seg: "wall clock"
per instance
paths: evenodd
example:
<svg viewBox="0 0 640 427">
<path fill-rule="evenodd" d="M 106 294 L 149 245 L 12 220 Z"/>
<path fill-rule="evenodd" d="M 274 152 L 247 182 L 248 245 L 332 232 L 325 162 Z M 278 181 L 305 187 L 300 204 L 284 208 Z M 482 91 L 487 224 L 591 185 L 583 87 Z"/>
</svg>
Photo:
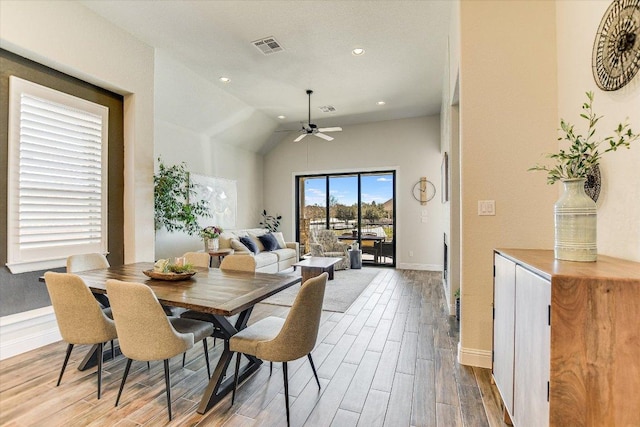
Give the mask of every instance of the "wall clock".
<svg viewBox="0 0 640 427">
<path fill-rule="evenodd" d="M 420 202 L 421 205 L 426 205 L 428 201 L 432 200 L 435 195 L 436 190 L 435 186 L 432 182 L 428 181 L 426 177 L 421 177 L 419 181 L 416 182 L 412 188 L 412 192 L 414 199 Z"/>
<path fill-rule="evenodd" d="M 640 0 L 614 0 L 605 13 L 597 31 L 592 52 L 592 69 L 595 81 L 600 88 L 606 91 L 613 91 L 621 88 L 631 81 L 640 68 Z"/>
</svg>

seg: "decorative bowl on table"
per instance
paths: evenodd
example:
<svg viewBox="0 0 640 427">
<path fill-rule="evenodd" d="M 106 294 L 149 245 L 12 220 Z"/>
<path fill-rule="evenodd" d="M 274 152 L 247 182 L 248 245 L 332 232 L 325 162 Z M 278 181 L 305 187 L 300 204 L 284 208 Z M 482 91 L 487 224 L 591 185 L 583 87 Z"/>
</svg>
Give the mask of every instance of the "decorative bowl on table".
<svg viewBox="0 0 640 427">
<path fill-rule="evenodd" d="M 159 272 L 152 270 L 144 270 L 143 273 L 152 279 L 174 281 L 186 280 L 190 278 L 197 273 L 195 271 L 177 272 Z"/>
</svg>

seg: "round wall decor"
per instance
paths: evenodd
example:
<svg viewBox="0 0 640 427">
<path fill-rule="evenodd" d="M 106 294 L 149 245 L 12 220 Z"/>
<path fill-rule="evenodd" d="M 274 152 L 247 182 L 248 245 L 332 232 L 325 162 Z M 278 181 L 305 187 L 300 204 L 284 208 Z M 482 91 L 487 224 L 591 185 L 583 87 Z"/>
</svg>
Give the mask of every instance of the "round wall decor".
<svg viewBox="0 0 640 427">
<path fill-rule="evenodd" d="M 414 198 L 423 205 L 426 205 L 428 201 L 432 200 L 434 198 L 436 191 L 435 185 L 431 182 L 426 179 L 426 177 L 421 177 L 419 181 L 416 182 L 412 188 L 412 194 Z"/>
<path fill-rule="evenodd" d="M 605 13 L 597 31 L 592 52 L 592 69 L 595 81 L 600 88 L 606 91 L 613 91 L 621 88 L 631 81 L 640 68 L 640 0 L 614 0 Z"/>
</svg>

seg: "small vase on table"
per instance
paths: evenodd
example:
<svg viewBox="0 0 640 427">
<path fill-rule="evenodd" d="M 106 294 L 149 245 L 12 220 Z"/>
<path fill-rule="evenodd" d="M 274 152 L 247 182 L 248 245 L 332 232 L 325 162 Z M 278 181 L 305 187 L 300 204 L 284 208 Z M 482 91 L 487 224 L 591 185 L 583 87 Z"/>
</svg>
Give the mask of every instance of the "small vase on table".
<svg viewBox="0 0 640 427">
<path fill-rule="evenodd" d="M 205 240 L 205 251 L 217 251 L 219 248 L 219 239 L 217 238 L 208 238 L 206 239 Z"/>
</svg>

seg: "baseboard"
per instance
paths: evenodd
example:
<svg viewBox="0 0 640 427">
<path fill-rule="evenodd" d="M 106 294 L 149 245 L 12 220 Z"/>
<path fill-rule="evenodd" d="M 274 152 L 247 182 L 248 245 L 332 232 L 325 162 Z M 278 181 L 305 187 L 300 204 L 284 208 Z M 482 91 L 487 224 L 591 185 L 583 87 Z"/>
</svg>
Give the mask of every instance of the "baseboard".
<svg viewBox="0 0 640 427">
<path fill-rule="evenodd" d="M 2 317 L 0 319 L 0 360 L 1 360 L 62 340 L 56 321 L 52 306 L 37 309 Z"/>
<path fill-rule="evenodd" d="M 458 344 L 458 362 L 463 365 L 492 369 L 492 356 L 491 351 L 467 348 L 462 348 L 460 341 Z"/>
<path fill-rule="evenodd" d="M 400 263 L 396 265 L 396 269 L 411 270 L 415 270 L 436 271 L 443 271 L 443 265 L 426 264 L 414 263 Z"/>
</svg>

